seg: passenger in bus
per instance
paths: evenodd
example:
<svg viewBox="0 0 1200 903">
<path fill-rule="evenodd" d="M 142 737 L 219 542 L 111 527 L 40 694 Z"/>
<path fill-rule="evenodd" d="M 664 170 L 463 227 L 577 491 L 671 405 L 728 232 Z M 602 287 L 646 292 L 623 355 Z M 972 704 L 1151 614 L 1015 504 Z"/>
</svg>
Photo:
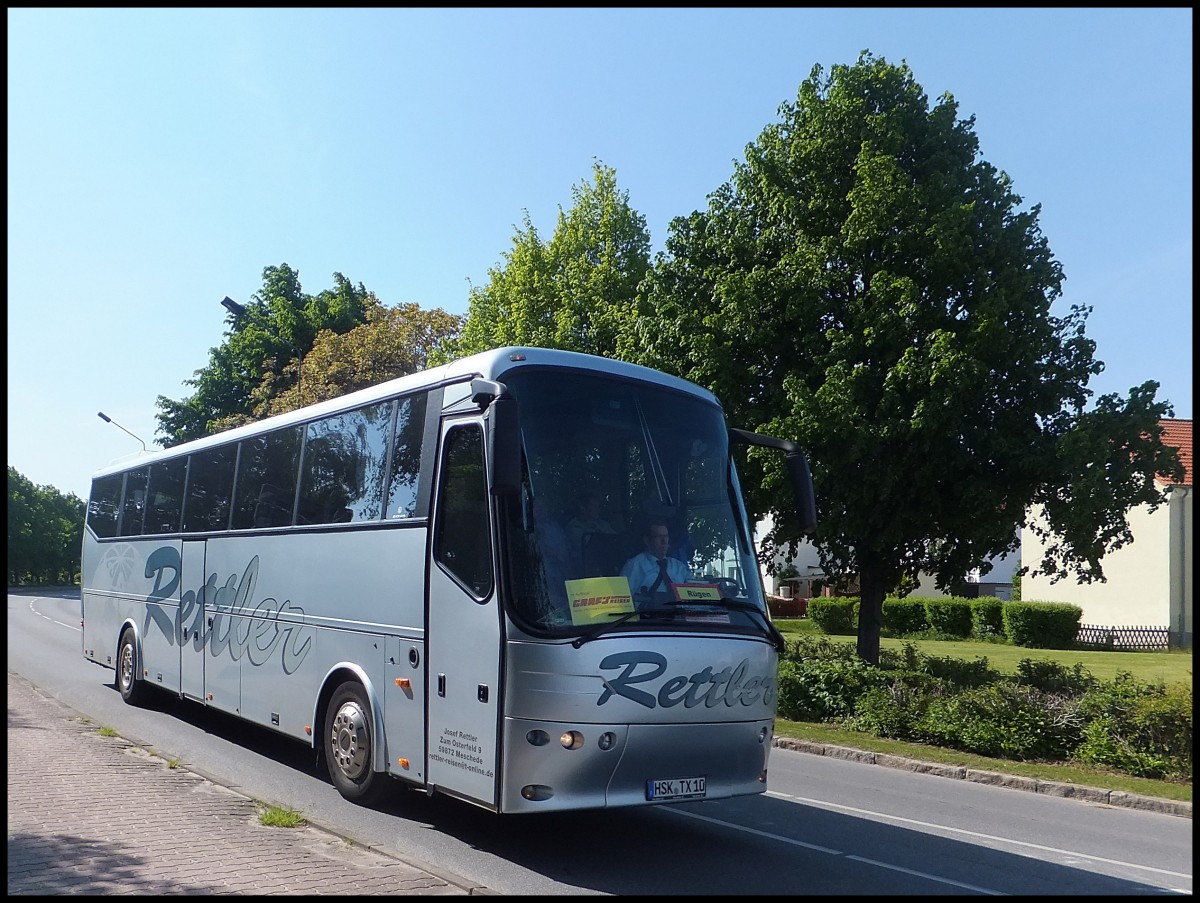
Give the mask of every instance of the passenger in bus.
<svg viewBox="0 0 1200 903">
<path fill-rule="evenodd" d="M 601 497 L 593 491 L 584 491 L 578 497 L 576 514 L 567 524 L 568 537 L 574 554 L 579 554 L 583 547 L 585 535 L 593 533 L 612 534 L 618 533 L 601 515 Z"/>
<path fill-rule="evenodd" d="M 668 556 L 671 540 L 670 532 L 666 519 L 652 518 L 646 524 L 643 534 L 645 550 L 629 559 L 621 569 L 621 574 L 627 578 L 630 588 L 636 599 L 649 600 L 661 593 L 670 595 L 671 584 L 688 582 L 692 578 L 688 567 L 682 560 Z"/>
<path fill-rule="evenodd" d="M 535 498 L 533 511 L 535 519 L 534 523 L 538 544 L 540 548 L 548 582 L 556 593 L 563 592 L 563 581 L 572 578 L 578 565 L 568 543 L 567 533 L 559 521 Z"/>
</svg>

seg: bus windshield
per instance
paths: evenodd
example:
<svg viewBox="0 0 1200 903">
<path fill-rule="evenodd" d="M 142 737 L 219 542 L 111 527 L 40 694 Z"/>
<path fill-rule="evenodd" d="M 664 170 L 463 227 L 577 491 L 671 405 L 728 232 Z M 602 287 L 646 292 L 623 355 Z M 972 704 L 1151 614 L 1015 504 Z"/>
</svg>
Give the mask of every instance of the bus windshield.
<svg viewBox="0 0 1200 903">
<path fill-rule="evenodd" d="M 769 633 L 759 573 L 729 451 L 729 440 L 722 409 L 710 399 L 649 382 L 637 382 L 578 371 L 545 371 L 525 366 L 501 377 L 518 402 L 525 460 L 521 494 L 502 513 L 508 609 L 517 623 L 535 634 L 567 637 L 613 631 L 674 629 Z"/>
</svg>

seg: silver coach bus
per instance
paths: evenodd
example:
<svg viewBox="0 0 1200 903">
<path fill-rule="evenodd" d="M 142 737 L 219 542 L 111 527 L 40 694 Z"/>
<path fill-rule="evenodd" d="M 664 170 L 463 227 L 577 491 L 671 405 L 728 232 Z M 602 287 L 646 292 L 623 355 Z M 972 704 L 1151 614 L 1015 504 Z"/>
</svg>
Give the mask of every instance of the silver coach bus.
<svg viewBox="0 0 1200 903">
<path fill-rule="evenodd" d="M 343 797 L 366 804 L 396 785 L 449 794 L 501 814 L 642 805 L 763 793 L 773 729 L 780 634 L 771 623 L 730 447 L 737 442 L 775 447 L 786 454 L 798 506 L 811 530 L 815 520 L 811 478 L 803 454 L 789 442 L 727 427 L 717 399 L 692 383 L 643 367 L 577 353 L 506 347 L 101 469 L 93 477 L 83 543 L 82 646 L 86 658 L 116 671 L 115 685 L 131 704 L 153 689 L 191 700 L 311 744 Z M 639 583 L 626 562 L 642 551 L 648 524 L 665 534 L 687 577 Z M 585 492 L 599 500 L 606 528 L 583 532 L 569 523 L 576 499 Z"/>
</svg>

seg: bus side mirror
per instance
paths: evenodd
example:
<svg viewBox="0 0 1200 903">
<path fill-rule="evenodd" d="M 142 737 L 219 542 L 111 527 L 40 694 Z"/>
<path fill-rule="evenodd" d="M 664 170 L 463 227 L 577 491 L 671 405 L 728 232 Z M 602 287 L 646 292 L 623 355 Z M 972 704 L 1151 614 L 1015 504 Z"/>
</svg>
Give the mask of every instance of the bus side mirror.
<svg viewBox="0 0 1200 903">
<path fill-rule="evenodd" d="M 810 468 L 806 458 L 799 450 L 786 452 L 785 460 L 799 518 L 801 531 L 806 535 L 814 533 L 817 523 L 815 496 Z"/>
<path fill-rule="evenodd" d="M 491 495 L 514 495 L 519 492 L 521 483 L 521 443 L 516 400 L 511 395 L 501 394 L 492 400 L 485 415 L 487 439 L 488 476 Z"/>
<path fill-rule="evenodd" d="M 779 449 L 785 452 L 785 463 L 795 502 L 801 531 L 805 534 L 813 533 L 817 524 L 815 496 L 810 468 L 805 456 L 798 446 L 791 441 L 739 429 L 729 428 L 729 437 L 732 442 Z"/>
</svg>

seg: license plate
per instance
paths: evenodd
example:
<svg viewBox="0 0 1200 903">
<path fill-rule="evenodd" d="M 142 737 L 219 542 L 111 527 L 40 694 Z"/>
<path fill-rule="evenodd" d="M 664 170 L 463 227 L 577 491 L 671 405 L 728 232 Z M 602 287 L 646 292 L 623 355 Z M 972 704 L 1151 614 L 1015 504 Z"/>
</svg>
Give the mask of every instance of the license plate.
<svg viewBox="0 0 1200 903">
<path fill-rule="evenodd" d="M 677 800 L 688 799 L 700 799 L 706 797 L 706 776 L 657 780 L 648 780 L 646 787 L 646 800 L 651 801 Z"/>
</svg>

